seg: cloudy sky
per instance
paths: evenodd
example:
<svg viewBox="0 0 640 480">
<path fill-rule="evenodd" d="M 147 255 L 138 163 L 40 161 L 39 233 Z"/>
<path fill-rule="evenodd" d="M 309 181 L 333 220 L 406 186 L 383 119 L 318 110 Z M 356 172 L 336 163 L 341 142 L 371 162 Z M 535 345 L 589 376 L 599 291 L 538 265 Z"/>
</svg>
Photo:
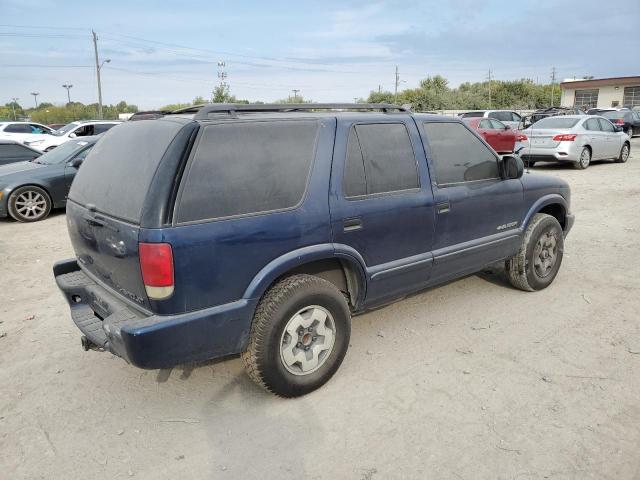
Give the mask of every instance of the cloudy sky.
<svg viewBox="0 0 640 480">
<path fill-rule="evenodd" d="M 395 64 L 399 67 L 402 88 L 417 86 L 419 79 L 440 73 L 454 86 L 464 81 L 482 81 L 490 68 L 495 79 L 531 78 L 541 82 L 549 81 L 551 69 L 555 66 L 558 79 L 589 75 L 601 77 L 640 75 L 640 0 L 606 2 L 582 0 L 493 1 L 489 0 L 411 1 L 258 1 L 130 1 L 110 0 L 105 2 L 30 0 L 0 0 L 0 104 L 18 96 L 21 104 L 34 104 L 30 92 L 40 92 L 39 101 L 66 102 L 66 90 L 60 85 L 72 83 L 71 99 L 88 103 L 97 101 L 97 94 L 91 28 L 98 33 L 100 58 L 112 60 L 103 67 L 103 102 L 112 104 L 122 100 L 147 108 L 188 101 L 199 95 L 208 97 L 217 80 L 218 61 L 225 61 L 231 92 L 239 98 L 270 101 L 289 96 L 297 88 L 304 97 L 317 101 L 350 101 L 378 88 L 393 90 Z"/>
</svg>

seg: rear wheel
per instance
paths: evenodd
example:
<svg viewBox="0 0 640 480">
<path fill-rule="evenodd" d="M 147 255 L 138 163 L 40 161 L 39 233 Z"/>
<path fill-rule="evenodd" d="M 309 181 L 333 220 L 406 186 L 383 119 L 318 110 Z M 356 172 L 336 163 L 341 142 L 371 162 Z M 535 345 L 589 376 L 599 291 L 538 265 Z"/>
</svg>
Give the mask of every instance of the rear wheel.
<svg viewBox="0 0 640 480">
<path fill-rule="evenodd" d="M 33 222 L 44 219 L 49 215 L 52 205 L 51 201 L 47 192 L 40 188 L 35 186 L 27 186 L 16 189 L 10 196 L 8 202 L 8 209 L 11 217 L 20 222 Z"/>
<path fill-rule="evenodd" d="M 518 253 L 506 261 L 505 267 L 510 283 L 516 288 L 527 291 L 535 291 L 543 289 L 550 285 L 555 278 L 562 262 L 563 254 L 563 231 L 557 219 L 550 215 L 538 213 L 534 215 L 526 231 L 522 244 Z"/>
<path fill-rule="evenodd" d="M 247 373 L 256 383 L 274 394 L 285 397 L 301 396 L 318 388 L 328 381 L 338 369 L 346 353 L 349 343 L 351 323 L 349 307 L 343 294 L 329 281 L 310 275 L 295 275 L 282 280 L 269 289 L 260 302 L 255 313 L 248 346 L 242 357 Z"/>
<path fill-rule="evenodd" d="M 584 147 L 577 162 L 574 162 L 574 168 L 583 170 L 589 167 L 591 159 L 591 152 L 589 148 L 585 147 Z"/>
<path fill-rule="evenodd" d="M 622 147 L 619 156 L 616 160 L 616 163 L 625 163 L 628 159 L 630 152 L 630 147 L 628 143 L 625 143 Z"/>
</svg>

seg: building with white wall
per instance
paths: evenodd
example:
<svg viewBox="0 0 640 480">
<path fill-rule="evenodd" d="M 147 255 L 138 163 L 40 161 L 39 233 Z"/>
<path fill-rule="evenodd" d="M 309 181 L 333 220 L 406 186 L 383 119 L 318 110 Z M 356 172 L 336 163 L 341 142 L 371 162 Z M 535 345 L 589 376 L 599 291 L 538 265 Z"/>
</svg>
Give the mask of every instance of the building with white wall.
<svg viewBox="0 0 640 480">
<path fill-rule="evenodd" d="M 625 107 L 640 106 L 640 76 L 632 76 L 630 77 L 620 77 L 586 80 L 582 79 L 572 80 L 571 79 L 565 80 L 560 84 L 561 92 L 561 106 L 570 107 L 600 108 Z"/>
</svg>

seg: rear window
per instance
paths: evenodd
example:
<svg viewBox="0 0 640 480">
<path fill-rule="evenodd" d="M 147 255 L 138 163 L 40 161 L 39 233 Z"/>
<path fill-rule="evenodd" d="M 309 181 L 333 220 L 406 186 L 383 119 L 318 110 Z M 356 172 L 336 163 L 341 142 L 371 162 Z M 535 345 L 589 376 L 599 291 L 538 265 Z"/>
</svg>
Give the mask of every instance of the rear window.
<svg viewBox="0 0 640 480">
<path fill-rule="evenodd" d="M 293 207 L 300 203 L 305 191 L 316 146 L 319 127 L 318 121 L 283 121 L 253 122 L 211 125 L 206 127 L 199 141 L 196 152 L 187 168 L 183 181 L 176 211 L 176 222 L 181 223 L 251 214 L 285 209 Z M 141 125 L 149 122 L 134 122 Z"/>
<path fill-rule="evenodd" d="M 560 116 L 555 117 L 550 117 L 544 118 L 536 122 L 533 128 L 556 129 L 560 129 L 571 128 L 577 124 L 580 119 L 574 118 L 564 118 Z"/>
<path fill-rule="evenodd" d="M 468 112 L 461 115 L 461 118 L 482 117 L 484 116 L 484 112 L 480 111 L 477 112 Z"/>
<path fill-rule="evenodd" d="M 167 121 L 155 121 L 153 122 L 134 122 L 122 124 L 110 129 L 95 146 L 80 168 L 73 182 L 69 195 L 70 199 L 82 205 L 93 204 L 100 211 L 121 219 L 135 223 L 139 223 L 145 197 L 162 156 L 177 133 L 182 128 L 182 123 Z"/>
<path fill-rule="evenodd" d="M 603 112 L 599 115 L 601 116 L 608 119 L 621 119 L 625 117 L 625 113 L 627 113 L 628 112 L 620 111 L 609 111 L 607 112 Z"/>
</svg>

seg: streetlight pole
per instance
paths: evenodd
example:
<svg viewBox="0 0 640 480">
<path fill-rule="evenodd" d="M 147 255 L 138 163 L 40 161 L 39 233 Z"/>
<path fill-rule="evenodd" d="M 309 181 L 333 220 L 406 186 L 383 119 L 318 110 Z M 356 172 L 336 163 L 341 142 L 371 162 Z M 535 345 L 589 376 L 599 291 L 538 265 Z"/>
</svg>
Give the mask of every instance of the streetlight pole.
<svg viewBox="0 0 640 480">
<path fill-rule="evenodd" d="M 74 86 L 71 84 L 65 84 L 61 86 L 67 90 L 68 99 L 68 103 L 71 103 L 70 98 L 70 94 L 69 90 Z"/>
<path fill-rule="evenodd" d="M 37 92 L 31 92 L 30 94 L 34 96 L 35 106 L 37 110 L 38 107 L 37 96 L 40 94 Z"/>
</svg>

